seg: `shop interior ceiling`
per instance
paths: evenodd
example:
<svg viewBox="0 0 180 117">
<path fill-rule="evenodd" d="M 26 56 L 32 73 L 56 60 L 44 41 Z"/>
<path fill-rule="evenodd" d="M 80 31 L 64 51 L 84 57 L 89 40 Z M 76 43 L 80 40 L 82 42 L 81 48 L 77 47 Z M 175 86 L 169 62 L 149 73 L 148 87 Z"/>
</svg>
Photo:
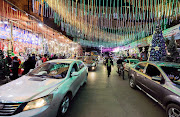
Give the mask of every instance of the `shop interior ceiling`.
<svg viewBox="0 0 180 117">
<path fill-rule="evenodd" d="M 57 31 L 43 24 L 43 26 L 40 26 L 40 20 L 36 19 L 35 17 L 31 16 L 28 14 L 18 9 L 7 3 L 2 0 L 0 0 L 0 4 L 1 2 L 2 4 L 3 9 L 1 10 L 0 11 L 0 20 L 3 21 L 7 20 L 10 23 L 9 26 L 12 22 L 12 25 L 18 28 L 23 29 L 27 31 L 29 31 L 35 34 L 42 36 L 44 38 L 45 38 L 50 41 L 56 41 L 62 44 L 71 44 L 72 42 L 73 41 L 69 39 Z"/>
<path fill-rule="evenodd" d="M 67 35 L 74 38 L 73 40 L 79 42 L 83 45 L 100 47 L 113 47 L 126 45 L 136 41 L 153 34 L 154 30 L 158 24 L 163 31 L 169 27 L 179 23 L 180 17 L 180 0 L 28 0 L 28 8 L 30 7 L 33 13 L 42 18 L 42 21 L 45 21 L 45 19 L 50 19 L 59 27 L 62 32 L 66 32 L 66 36 Z M 15 0 L 8 0 L 11 1 L 17 1 Z"/>
</svg>

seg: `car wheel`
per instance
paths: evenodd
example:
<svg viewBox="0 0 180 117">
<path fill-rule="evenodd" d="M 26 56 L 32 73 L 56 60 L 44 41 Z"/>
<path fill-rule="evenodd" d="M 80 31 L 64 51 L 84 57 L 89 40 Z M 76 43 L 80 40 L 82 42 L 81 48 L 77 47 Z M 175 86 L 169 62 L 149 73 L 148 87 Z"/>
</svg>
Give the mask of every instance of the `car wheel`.
<svg viewBox="0 0 180 117">
<path fill-rule="evenodd" d="M 166 109 L 166 113 L 168 117 L 180 117 L 180 107 L 178 105 L 174 104 L 169 104 Z"/>
<path fill-rule="evenodd" d="M 131 77 L 130 76 L 129 83 L 130 87 L 134 89 L 136 88 L 136 85 L 134 79 Z"/>
<path fill-rule="evenodd" d="M 66 95 L 63 99 L 59 107 L 58 113 L 57 117 L 62 117 L 67 111 L 69 107 L 70 103 L 70 96 Z"/>
</svg>

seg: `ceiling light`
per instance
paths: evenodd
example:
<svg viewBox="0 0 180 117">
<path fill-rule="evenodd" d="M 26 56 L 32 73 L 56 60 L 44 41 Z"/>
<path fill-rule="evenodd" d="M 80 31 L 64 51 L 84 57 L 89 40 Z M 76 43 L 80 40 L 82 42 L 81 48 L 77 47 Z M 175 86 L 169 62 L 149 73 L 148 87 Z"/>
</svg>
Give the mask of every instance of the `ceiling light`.
<svg viewBox="0 0 180 117">
<path fill-rule="evenodd" d="M 42 27 L 44 25 L 41 23 L 39 23 L 39 26 Z"/>
</svg>

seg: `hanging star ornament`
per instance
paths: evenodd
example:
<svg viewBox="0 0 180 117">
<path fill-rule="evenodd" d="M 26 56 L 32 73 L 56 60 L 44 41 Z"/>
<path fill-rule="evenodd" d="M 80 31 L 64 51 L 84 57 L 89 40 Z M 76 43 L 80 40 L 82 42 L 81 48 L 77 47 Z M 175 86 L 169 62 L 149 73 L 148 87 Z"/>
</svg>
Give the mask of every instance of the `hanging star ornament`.
<svg viewBox="0 0 180 117">
<path fill-rule="evenodd" d="M 143 47 L 142 50 L 142 52 L 145 52 L 145 47 Z"/>
<path fill-rule="evenodd" d="M 159 51 L 159 48 L 161 47 L 156 46 L 155 48 L 154 46 L 155 51 Z"/>
</svg>

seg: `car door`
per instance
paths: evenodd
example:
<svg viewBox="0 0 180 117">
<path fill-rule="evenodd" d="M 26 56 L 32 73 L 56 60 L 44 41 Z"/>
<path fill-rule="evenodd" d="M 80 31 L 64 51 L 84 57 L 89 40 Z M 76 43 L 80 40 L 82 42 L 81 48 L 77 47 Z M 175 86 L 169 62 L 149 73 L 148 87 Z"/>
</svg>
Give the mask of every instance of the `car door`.
<svg viewBox="0 0 180 117">
<path fill-rule="evenodd" d="M 164 83 L 162 82 L 157 81 L 153 80 L 152 81 L 152 77 L 157 76 L 162 77 L 162 79 L 164 79 L 161 72 L 160 71 L 157 67 L 157 66 L 150 64 L 149 63 L 145 71 L 146 76 L 145 80 L 145 84 L 147 89 L 147 93 L 149 94 L 154 98 L 159 101 L 161 101 L 164 94 L 164 92 L 163 94 L 165 88 L 163 87 Z"/>
<path fill-rule="evenodd" d="M 83 62 L 82 61 L 78 61 L 79 73 L 80 73 L 79 82 L 81 85 L 82 83 L 83 82 L 84 82 L 86 75 L 87 75 L 85 66 Z"/>
<path fill-rule="evenodd" d="M 79 81 L 80 75 L 76 76 L 72 76 L 70 75 L 74 72 L 79 72 L 79 69 L 77 63 L 74 63 L 71 69 L 70 74 L 69 82 L 71 82 L 71 89 L 73 92 L 74 95 L 78 90 L 79 88 Z"/>
<path fill-rule="evenodd" d="M 147 64 L 148 63 L 139 63 L 135 68 L 136 72 L 135 73 L 135 78 L 138 86 L 144 90 L 145 90 L 145 83 L 144 79 L 145 77 L 144 70 Z"/>
</svg>

